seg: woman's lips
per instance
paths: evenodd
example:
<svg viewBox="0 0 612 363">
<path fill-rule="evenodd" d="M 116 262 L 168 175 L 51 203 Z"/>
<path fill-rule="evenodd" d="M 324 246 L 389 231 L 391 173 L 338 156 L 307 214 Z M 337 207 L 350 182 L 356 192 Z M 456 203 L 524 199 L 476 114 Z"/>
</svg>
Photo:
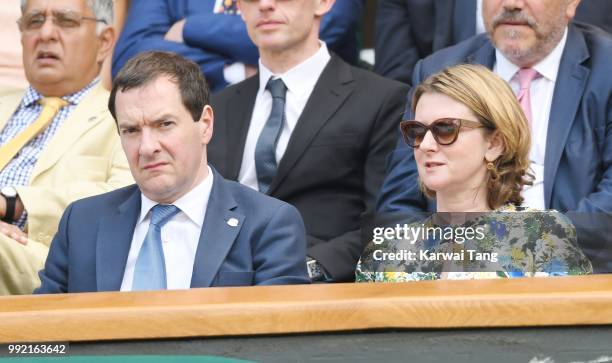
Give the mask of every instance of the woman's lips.
<svg viewBox="0 0 612 363">
<path fill-rule="evenodd" d="M 445 164 L 441 162 L 429 161 L 427 162 L 424 163 L 424 164 L 427 169 L 430 169 L 444 165 L 446 165 Z"/>
</svg>

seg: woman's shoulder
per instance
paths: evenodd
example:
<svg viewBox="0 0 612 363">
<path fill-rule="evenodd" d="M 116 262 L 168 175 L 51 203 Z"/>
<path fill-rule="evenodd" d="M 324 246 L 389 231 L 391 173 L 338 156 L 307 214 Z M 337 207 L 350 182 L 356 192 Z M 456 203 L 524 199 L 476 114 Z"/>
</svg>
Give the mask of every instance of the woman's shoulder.
<svg viewBox="0 0 612 363">
<path fill-rule="evenodd" d="M 570 219 L 562 213 L 553 209 L 543 210 L 525 206 L 518 206 L 511 204 L 506 204 L 495 210 L 493 214 L 493 218 L 499 218 L 507 220 L 512 220 L 521 225 L 537 223 L 542 229 L 549 230 L 568 229 L 574 229 L 574 226 Z"/>
</svg>

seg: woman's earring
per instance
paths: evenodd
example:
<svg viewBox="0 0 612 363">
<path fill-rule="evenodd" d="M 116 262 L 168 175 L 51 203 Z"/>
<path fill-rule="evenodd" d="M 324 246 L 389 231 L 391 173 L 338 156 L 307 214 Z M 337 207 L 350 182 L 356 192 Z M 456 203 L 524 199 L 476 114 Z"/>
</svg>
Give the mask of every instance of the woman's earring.
<svg viewBox="0 0 612 363">
<path fill-rule="evenodd" d="M 491 173 L 491 176 L 492 180 L 497 180 L 498 176 L 498 174 L 496 166 L 491 162 L 487 162 L 486 165 L 487 170 Z"/>
</svg>

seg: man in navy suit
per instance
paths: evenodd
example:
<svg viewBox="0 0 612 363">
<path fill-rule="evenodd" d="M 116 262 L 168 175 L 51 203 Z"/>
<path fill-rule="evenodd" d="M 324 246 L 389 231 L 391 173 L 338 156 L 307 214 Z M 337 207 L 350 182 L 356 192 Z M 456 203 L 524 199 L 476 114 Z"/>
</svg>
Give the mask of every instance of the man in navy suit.
<svg viewBox="0 0 612 363">
<path fill-rule="evenodd" d="M 526 204 L 541 209 L 552 209 L 572 213 L 579 232 L 578 239 L 597 271 L 610 271 L 612 266 L 612 243 L 605 222 L 589 226 L 584 224 L 612 213 L 612 76 L 610 72 L 610 60 L 612 56 L 612 38 L 598 28 L 570 23 L 580 0 L 526 0 L 522 1 L 496 0 L 484 0 L 483 5 L 483 17 L 488 34 L 475 36 L 455 46 L 444 49 L 417 63 L 413 78 L 414 84 L 418 84 L 430 75 L 446 67 L 460 63 L 477 63 L 487 66 L 508 81 L 518 95 L 520 86 L 519 77 L 522 70 L 534 70 L 535 77 L 527 88 L 531 95 L 531 126 L 532 136 L 531 165 L 535 175 L 535 185 L 524 191 Z M 418 175 L 412 150 L 400 140 L 395 151 L 390 156 L 387 176 L 380 193 L 377 208 L 379 213 L 409 213 L 434 209 L 433 203 L 426 201 L 418 186 Z M 413 116 L 408 110 L 403 118 L 409 119 Z"/>
<path fill-rule="evenodd" d="M 199 64 L 213 92 L 223 89 L 226 85 L 239 82 L 256 72 L 258 53 L 257 49 L 248 37 L 245 25 L 237 11 L 236 0 L 131 0 L 126 24 L 116 45 L 113 57 L 113 76 L 132 57 L 141 52 L 151 50 L 171 51 L 183 55 Z M 323 21 L 321 29 L 321 38 L 338 54 L 347 62 L 354 63 L 358 60 L 357 30 L 361 20 L 363 0 L 339 0 Z"/>
<path fill-rule="evenodd" d="M 123 148 L 136 184 L 113 192 L 77 201 L 69 206 L 61 219 L 58 232 L 52 242 L 45 268 L 40 273 L 42 285 L 35 293 L 170 289 L 216 286 L 238 286 L 309 283 L 305 262 L 306 244 L 304 226 L 298 211 L 292 206 L 227 180 L 207 165 L 206 147 L 213 133 L 213 111 L 209 105 L 207 86 L 197 64 L 172 53 L 146 52 L 132 59 L 117 76 L 109 100 L 109 108 L 117 123 Z"/>
<path fill-rule="evenodd" d="M 376 16 L 376 40 L 375 44 L 376 56 L 375 71 L 386 77 L 410 84 L 413 70 L 417 61 L 428 56 L 436 51 L 456 44 L 468 38 L 485 31 L 480 15 L 483 0 L 378 0 L 378 4 Z M 583 22 L 598 26 L 607 31 L 612 33 L 612 0 L 582 0 L 576 11 L 575 21 Z"/>
</svg>

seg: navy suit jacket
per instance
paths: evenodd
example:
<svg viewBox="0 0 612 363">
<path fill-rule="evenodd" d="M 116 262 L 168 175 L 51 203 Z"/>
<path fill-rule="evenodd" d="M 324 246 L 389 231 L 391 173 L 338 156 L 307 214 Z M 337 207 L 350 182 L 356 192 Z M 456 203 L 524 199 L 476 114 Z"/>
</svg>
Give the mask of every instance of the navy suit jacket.
<svg viewBox="0 0 612 363">
<path fill-rule="evenodd" d="M 475 35 L 476 29 L 476 0 L 378 0 L 378 4 L 376 20 L 376 58 L 375 71 L 383 76 L 411 84 L 413 68 L 418 61 L 441 49 L 454 45 Z M 599 26 L 612 33 L 612 0 L 582 0 L 577 10 L 575 20 Z"/>
<path fill-rule="evenodd" d="M 307 233 L 307 254 L 319 262 L 333 281 L 353 281 L 355 268 L 363 249 L 362 216 L 375 213 L 377 195 L 385 175 L 385 159 L 392 150 L 397 126 L 400 120 L 408 87 L 400 83 L 383 78 L 371 72 L 350 66 L 334 54 L 320 76 L 298 120 L 267 194 L 292 204 L 299 210 L 305 222 Z M 211 101 L 215 114 L 217 129 L 207 149 L 210 164 L 228 179 L 238 180 L 249 127 L 259 85 L 259 76 L 257 75 L 213 95 Z"/>
<path fill-rule="evenodd" d="M 547 137 L 544 171 L 544 187 L 545 207 L 563 212 L 591 213 L 612 213 L 612 74 L 610 64 L 612 57 L 612 37 L 595 27 L 576 23 L 569 26 L 567 42 L 562 57 L 552 102 Z M 425 199 L 418 186 L 418 172 L 414 161 L 413 152 L 400 138 L 394 151 L 389 158 L 387 167 L 388 173 L 380 193 L 377 209 L 379 213 L 411 213 L 428 210 L 435 211 L 435 204 Z M 495 62 L 495 49 L 484 33 L 469 39 L 455 46 L 444 49 L 419 62 L 414 71 L 414 84 L 418 84 L 428 76 L 450 66 L 461 63 L 478 63 L 492 69 Z M 610 240 L 610 237 L 600 233 L 600 237 Z M 598 253 L 601 246 L 592 246 Z M 408 110 L 406 117 L 411 117 Z"/>
<path fill-rule="evenodd" d="M 213 169 L 214 181 L 195 258 L 191 283 L 191 287 L 268 285 L 309 283 L 305 262 L 306 244 L 304 226 L 298 211 L 288 204 L 264 195 L 239 184 L 225 179 Z M 34 293 L 116 291 L 120 289 L 136 222 L 140 213 L 141 193 L 136 184 L 118 190 L 74 202 L 66 210 L 60 222 L 58 231 L 52 242 L 44 269 L 40 272 L 41 286 Z M 232 217 L 238 220 L 238 226 L 230 226 L 227 221 Z"/>
<path fill-rule="evenodd" d="M 218 91 L 227 85 L 223 75 L 224 66 L 238 62 L 257 66 L 258 50 L 248 36 L 245 25 L 240 16 L 229 14 L 213 14 L 214 0 L 132 0 L 125 24 L 114 50 L 112 72 L 114 78 L 123 65 L 132 57 L 144 51 L 157 50 L 177 53 L 198 63 L 213 91 Z M 320 33 L 321 39 L 327 43 L 328 47 L 350 63 L 356 63 L 358 50 L 356 33 L 361 20 L 363 0 L 337 0 L 330 12 L 323 17 Z M 166 40 L 163 37 L 173 24 L 182 19 L 186 19 L 183 32 L 184 44 Z"/>
</svg>

